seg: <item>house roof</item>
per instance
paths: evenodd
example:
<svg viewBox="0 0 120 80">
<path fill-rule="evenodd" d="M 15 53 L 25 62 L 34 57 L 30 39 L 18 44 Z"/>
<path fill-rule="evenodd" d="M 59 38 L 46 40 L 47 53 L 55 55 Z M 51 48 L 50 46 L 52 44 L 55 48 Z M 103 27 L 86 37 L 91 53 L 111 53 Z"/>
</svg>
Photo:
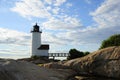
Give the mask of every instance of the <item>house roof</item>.
<svg viewBox="0 0 120 80">
<path fill-rule="evenodd" d="M 42 50 L 49 50 L 49 45 L 48 44 L 44 44 L 42 45 L 37 49 Z"/>
</svg>

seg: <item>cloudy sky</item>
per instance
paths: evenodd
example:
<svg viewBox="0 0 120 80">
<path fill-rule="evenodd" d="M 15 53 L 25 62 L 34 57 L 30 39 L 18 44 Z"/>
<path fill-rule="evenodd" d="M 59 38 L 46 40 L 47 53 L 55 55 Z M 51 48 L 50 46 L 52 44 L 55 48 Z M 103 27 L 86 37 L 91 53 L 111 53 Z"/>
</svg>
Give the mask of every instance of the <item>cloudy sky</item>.
<svg viewBox="0 0 120 80">
<path fill-rule="evenodd" d="M 99 48 L 102 41 L 107 38 L 113 34 L 117 34 L 120 33 L 120 0 L 0 0 L 0 57 L 5 57 L 16 58 L 27 57 L 31 55 L 30 53 L 31 41 L 31 34 L 30 32 L 34 24 L 37 22 L 40 26 L 43 32 L 42 35 L 42 43 L 49 44 L 50 44 L 50 52 L 68 52 L 70 48 L 75 48 L 81 51 L 91 51 L 89 52 L 95 51 Z"/>
</svg>

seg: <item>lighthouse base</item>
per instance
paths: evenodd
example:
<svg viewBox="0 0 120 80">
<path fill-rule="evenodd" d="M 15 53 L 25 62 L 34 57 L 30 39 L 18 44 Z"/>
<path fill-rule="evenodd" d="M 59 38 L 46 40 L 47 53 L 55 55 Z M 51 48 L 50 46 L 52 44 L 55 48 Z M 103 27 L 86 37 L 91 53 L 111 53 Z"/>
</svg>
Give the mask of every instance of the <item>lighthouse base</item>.
<svg viewBox="0 0 120 80">
<path fill-rule="evenodd" d="M 37 56 L 35 55 L 30 57 L 33 59 L 39 59 L 44 60 L 48 60 L 50 58 L 47 56 Z"/>
</svg>

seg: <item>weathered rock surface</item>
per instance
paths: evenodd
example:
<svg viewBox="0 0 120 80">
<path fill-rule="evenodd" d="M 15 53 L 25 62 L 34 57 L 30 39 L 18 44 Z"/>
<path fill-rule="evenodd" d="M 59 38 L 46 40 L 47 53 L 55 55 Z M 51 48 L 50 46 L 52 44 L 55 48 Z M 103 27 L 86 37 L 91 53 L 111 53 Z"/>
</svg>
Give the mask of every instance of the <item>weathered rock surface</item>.
<svg viewBox="0 0 120 80">
<path fill-rule="evenodd" d="M 87 76 L 89 77 L 81 76 L 75 76 L 75 79 L 73 80 L 117 80 L 115 79 L 106 78 L 104 77 L 105 78 L 101 77 L 97 77 L 91 76 L 93 77 Z"/>
<path fill-rule="evenodd" d="M 88 55 L 84 57 L 71 60 L 68 61 L 63 63 L 63 64 L 58 63 L 57 66 L 58 67 L 59 65 L 59 68 L 68 67 L 76 71 L 77 72 L 79 73 L 77 74 L 87 75 L 100 76 L 105 77 L 116 78 L 120 79 L 120 46 L 118 47 L 117 47 L 113 46 L 115 47 L 104 48 L 106 49 L 99 50 Z M 48 64 L 48 65 L 46 64 L 48 68 L 53 68 L 57 67 L 53 65 L 55 64 Z"/>
<path fill-rule="evenodd" d="M 108 47 L 110 48 L 106 48 L 95 52 L 90 54 L 91 55 L 85 56 L 85 57 L 72 60 L 69 61 L 64 64 L 65 65 L 70 67 L 75 70 L 81 74 L 90 74 L 102 76 L 114 78 L 120 78 L 120 47 Z"/>
<path fill-rule="evenodd" d="M 118 47 L 117 47 L 113 46 L 115 47 L 104 48 L 106 49 L 99 50 L 88 55 L 84 57 L 71 60 L 62 62 L 55 63 L 51 63 L 43 65 L 44 67 L 48 67 L 46 68 L 40 67 L 36 65 L 29 62 L 23 61 L 7 60 L 1 59 L 0 62 L 0 80 L 112 80 L 116 79 L 120 80 L 120 46 Z M 76 75 L 76 74 L 80 75 L 75 77 L 74 78 L 70 76 Z M 105 78 L 108 77 L 112 79 Z M 49 68 L 51 69 L 48 69 Z M 74 70 L 71 70 L 72 69 Z"/>
<path fill-rule="evenodd" d="M 18 61 L 25 61 L 30 62 L 36 64 L 43 64 L 52 62 L 56 62 L 54 60 L 50 59 L 47 58 L 49 57 L 45 57 L 41 56 L 43 57 L 39 57 L 33 58 L 34 57 L 28 58 L 18 59 Z"/>
<path fill-rule="evenodd" d="M 70 67 L 62 64 L 64 64 L 64 62 L 49 62 L 51 63 L 47 63 L 43 65 L 42 66 L 46 68 L 57 69 L 70 69 Z"/>
<path fill-rule="evenodd" d="M 66 69 L 64 70 L 61 69 L 57 70 L 47 69 L 42 67 L 38 67 L 38 66 L 28 62 L 24 61 L 7 60 L 0 60 L 0 80 L 66 80 L 69 76 L 73 76 L 71 75 L 76 73 L 75 72 L 71 70 Z"/>
</svg>

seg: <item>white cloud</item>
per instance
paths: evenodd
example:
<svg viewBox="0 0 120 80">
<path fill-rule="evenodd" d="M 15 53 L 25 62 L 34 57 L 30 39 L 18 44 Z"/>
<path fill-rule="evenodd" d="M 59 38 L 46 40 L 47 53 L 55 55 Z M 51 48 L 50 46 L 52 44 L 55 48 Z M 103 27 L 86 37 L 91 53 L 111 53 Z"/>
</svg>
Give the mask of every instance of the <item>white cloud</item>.
<svg viewBox="0 0 120 80">
<path fill-rule="evenodd" d="M 55 0 L 54 3 L 55 6 L 59 6 L 66 2 L 66 0 Z"/>
<path fill-rule="evenodd" d="M 29 19 L 29 18 L 33 17 L 42 18 L 49 18 L 54 14 L 56 15 L 56 13 L 57 15 L 60 9 L 59 6 L 61 6 L 64 2 L 65 4 L 66 0 L 44 0 L 46 1 L 38 0 L 21 0 L 20 2 L 16 2 L 14 7 L 10 9 L 12 10 L 11 11 L 19 13 L 20 15 L 24 17 Z M 53 14 L 51 13 L 52 11 L 53 13 Z"/>
<path fill-rule="evenodd" d="M 118 0 L 117 1 L 111 0 L 106 0 L 104 3 L 93 12 L 90 14 L 92 15 L 94 20 L 95 20 L 96 24 L 94 27 L 94 25 L 90 27 L 85 28 L 80 30 L 80 29 L 78 30 L 65 33 L 64 36 L 67 38 L 71 38 L 75 40 L 74 42 L 77 44 L 79 43 L 82 44 L 82 43 L 87 44 L 99 44 L 100 46 L 101 42 L 101 41 L 114 34 L 120 34 L 120 14 L 119 16 L 120 10 L 120 1 Z"/>
<path fill-rule="evenodd" d="M 68 0 L 45 0 L 45 4 L 46 3 L 50 5 L 56 6 L 60 6 Z"/>
<path fill-rule="evenodd" d="M 60 38 L 57 34 L 55 34 L 47 32 L 43 32 L 45 33 L 42 33 L 42 42 L 46 44 L 46 43 L 49 44 L 51 45 L 49 46 L 54 45 L 65 45 L 69 42 L 65 39 L 64 38 Z"/>
<path fill-rule="evenodd" d="M 60 13 L 61 10 L 58 8 L 60 8 L 59 6 L 66 2 L 66 0 L 54 0 L 56 1 L 50 0 L 45 0 L 47 4 L 49 4 L 49 6 L 46 7 L 46 10 L 44 5 L 43 3 L 42 5 L 40 0 L 38 0 L 40 3 L 36 3 L 36 0 L 34 1 L 29 0 L 28 2 L 22 1 L 24 2 L 15 3 L 19 5 L 15 5 L 17 6 L 12 9 L 15 10 L 21 14 L 21 15 L 26 16 L 33 16 L 41 18 L 41 16 L 43 17 L 50 16 L 48 20 L 43 23 L 43 27 L 44 25 L 45 29 L 56 30 L 57 33 L 43 33 L 42 36 L 43 36 L 42 41 L 44 41 L 44 43 L 48 43 L 51 45 L 55 44 L 55 45 L 59 46 L 60 44 L 63 45 L 74 45 L 72 46 L 78 45 L 88 45 L 86 46 L 91 45 L 92 46 L 96 45 L 100 45 L 102 40 L 103 40 L 112 35 L 113 34 L 120 33 L 120 15 L 119 17 L 120 11 L 120 0 L 106 0 L 94 11 L 89 14 L 93 17 L 93 19 L 96 24 L 94 25 L 88 26 L 90 27 L 84 27 L 83 29 L 83 26 L 80 21 L 80 20 L 75 17 L 71 17 L 67 15 L 64 13 L 66 15 L 57 15 L 57 18 L 55 15 L 59 13 Z M 30 3 L 31 1 L 32 3 L 32 9 L 29 9 Z M 20 4 L 24 6 L 25 9 L 21 8 Z M 50 11 L 54 13 L 54 15 L 51 15 L 51 13 L 47 11 Z M 51 5 L 56 6 L 57 6 L 57 9 L 55 6 L 54 8 L 50 6 Z M 35 13 L 31 13 L 29 12 L 34 11 Z M 42 7 L 43 12 L 39 11 L 41 10 Z M 36 13 L 37 11 L 39 13 Z M 83 48 L 81 46 L 79 47 Z M 90 47 L 88 48 L 93 48 L 91 47 Z M 59 31 L 62 30 L 64 31 Z M 86 0 L 88 1 L 90 0 Z M 5 40 L 6 42 L 6 39 Z"/>
<path fill-rule="evenodd" d="M 120 0 L 115 0 L 117 1 L 111 0 L 107 0 L 98 8 L 97 8 L 95 12 L 89 13 L 92 15 L 94 20 L 96 21 L 100 28 L 101 27 L 113 27 L 118 26 L 116 27 L 120 26 L 120 14 L 119 16 L 120 12 L 120 7 L 119 3 L 120 5 Z"/>
<path fill-rule="evenodd" d="M 83 28 L 80 22 L 80 21 L 75 18 L 69 17 L 68 16 L 63 18 L 63 20 L 61 19 L 54 19 L 56 18 L 51 19 L 48 21 L 44 23 L 44 26 L 48 28 L 46 29 L 57 30 L 67 30 L 66 32 L 64 31 L 65 32 L 56 33 L 56 37 L 53 37 L 58 39 L 60 40 L 54 40 L 56 41 L 60 41 L 64 43 L 66 43 L 69 45 L 73 45 L 73 46 L 77 45 L 81 46 L 79 45 L 85 45 L 89 46 L 91 45 L 91 47 L 89 47 L 89 49 L 92 48 L 92 46 L 97 45 L 96 49 L 100 46 L 101 42 L 101 41 L 114 34 L 119 34 L 120 32 L 120 15 L 119 17 L 120 9 L 120 1 L 108 0 L 106 0 L 104 3 L 93 12 L 91 14 L 96 23 L 97 24 L 87 27 L 85 27 Z M 70 44 L 68 44 L 69 42 Z"/>
<path fill-rule="evenodd" d="M 0 42 L 2 44 L 8 44 L 21 45 L 25 46 L 25 45 L 29 46 L 30 44 L 30 35 L 22 32 L 20 32 L 13 30 L 2 28 L 0 28 L 0 37 L 1 35 Z"/>
<path fill-rule="evenodd" d="M 16 2 L 16 3 L 15 7 L 11 8 L 11 10 L 20 14 L 21 16 L 30 18 L 31 17 L 36 17 L 43 18 L 47 18 L 51 16 L 52 15 L 48 12 L 47 8 L 46 8 L 41 0 L 23 0 L 20 2 Z"/>
<path fill-rule="evenodd" d="M 46 7 L 48 11 L 52 9 L 49 5 L 48 7 Z"/>
<path fill-rule="evenodd" d="M 51 5 L 53 2 L 53 0 L 45 0 L 45 2 Z"/>
<path fill-rule="evenodd" d="M 72 7 L 73 5 L 70 3 L 66 3 L 67 8 L 68 7 Z"/>
<path fill-rule="evenodd" d="M 42 25 L 48 29 L 55 30 L 70 30 L 75 29 L 73 30 L 78 29 L 82 27 L 82 24 L 79 22 L 81 21 L 73 17 L 64 17 L 66 18 L 60 17 L 63 19 L 51 18 L 46 22 L 42 23 L 44 24 Z"/>
<path fill-rule="evenodd" d="M 53 9 L 52 8 L 52 12 L 57 15 L 59 12 L 60 8 L 56 7 Z"/>
<path fill-rule="evenodd" d="M 26 57 L 30 56 L 30 50 L 31 40 L 30 42 L 31 39 L 29 34 L 22 32 L 18 32 L 20 31 L 13 30 L 2 28 L 0 28 L 0 53 L 1 51 L 0 55 L 2 59 L 2 57 L 5 58 L 14 58 L 14 59 Z"/>
</svg>

